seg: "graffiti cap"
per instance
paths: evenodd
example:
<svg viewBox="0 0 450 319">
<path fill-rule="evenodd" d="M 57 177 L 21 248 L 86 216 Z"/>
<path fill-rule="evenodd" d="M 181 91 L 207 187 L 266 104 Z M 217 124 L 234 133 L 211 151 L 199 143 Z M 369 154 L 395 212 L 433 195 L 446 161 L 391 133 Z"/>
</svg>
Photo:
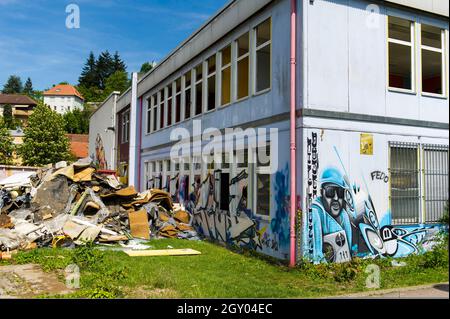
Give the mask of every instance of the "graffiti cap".
<svg viewBox="0 0 450 319">
<path fill-rule="evenodd" d="M 348 188 L 347 184 L 343 175 L 337 168 L 332 167 L 324 170 L 321 176 L 320 180 L 321 184 L 333 184 L 346 189 Z"/>
</svg>

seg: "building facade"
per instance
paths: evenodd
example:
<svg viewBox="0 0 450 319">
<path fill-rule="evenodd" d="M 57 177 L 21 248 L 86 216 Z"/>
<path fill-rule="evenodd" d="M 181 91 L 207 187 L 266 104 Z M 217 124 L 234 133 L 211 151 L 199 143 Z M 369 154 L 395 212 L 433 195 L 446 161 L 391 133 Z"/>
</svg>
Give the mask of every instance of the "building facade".
<svg viewBox="0 0 450 319">
<path fill-rule="evenodd" d="M 109 97 L 101 104 L 96 109 L 90 116 L 89 127 L 89 156 L 94 163 L 102 170 L 117 170 L 116 161 L 117 156 L 116 125 L 116 119 L 117 99 L 120 94 L 121 93 L 116 91 L 111 93 Z"/>
<path fill-rule="evenodd" d="M 308 258 L 317 261 L 346 262 L 354 256 L 404 256 L 431 245 L 448 197 L 448 4 L 444 1 L 403 1 L 325 0 L 307 1 L 271 0 L 251 1 L 236 0 L 230 2 L 118 99 L 118 136 L 124 149 L 120 156 L 125 156 L 130 168 L 129 183 L 140 189 L 161 188 L 171 193 L 174 200 L 181 203 L 194 214 L 194 225 L 206 237 L 255 250 L 281 259 Z M 295 159 L 296 174 L 292 174 L 293 168 L 291 159 Z M 295 133 L 296 145 L 291 143 L 291 133 Z M 295 197 L 291 197 L 292 184 L 296 187 Z M 296 198 L 294 215 L 291 198 Z M 296 221 L 295 234 L 291 221 Z"/>
<path fill-rule="evenodd" d="M 33 113 L 34 108 L 37 106 L 37 102 L 31 98 L 25 95 L 15 94 L 0 94 L 0 116 L 3 116 L 4 108 L 6 105 L 10 105 L 12 110 L 12 114 L 13 118 L 19 121 L 22 126 L 26 126 L 28 121 L 29 116 Z"/>
<path fill-rule="evenodd" d="M 50 108 L 60 114 L 64 114 L 71 111 L 77 110 L 83 110 L 83 106 L 84 100 L 83 96 L 79 93 L 77 89 L 71 85 L 65 84 L 57 85 L 43 93 L 44 99 L 44 104 L 48 105 Z"/>
</svg>

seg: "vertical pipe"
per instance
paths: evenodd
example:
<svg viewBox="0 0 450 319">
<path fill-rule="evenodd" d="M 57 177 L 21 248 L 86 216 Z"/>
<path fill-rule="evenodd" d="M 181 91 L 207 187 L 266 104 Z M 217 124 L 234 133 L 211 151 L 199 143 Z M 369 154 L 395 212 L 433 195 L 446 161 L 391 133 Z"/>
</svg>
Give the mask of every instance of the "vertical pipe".
<svg viewBox="0 0 450 319">
<path fill-rule="evenodd" d="M 138 131 L 139 136 L 137 152 L 138 160 L 138 180 L 137 187 L 138 191 L 141 191 L 141 155 L 142 135 L 142 129 L 143 115 L 142 117 L 143 111 L 143 98 L 142 95 L 139 99 L 139 126 L 139 133 Z"/>
<path fill-rule="evenodd" d="M 291 165 L 290 180 L 290 259 L 289 266 L 294 268 L 296 261 L 296 255 L 295 257 L 296 247 L 295 221 L 296 219 L 296 27 L 297 5 L 296 0 L 291 0 L 291 22 L 290 26 L 291 30 L 291 41 L 290 74 L 291 78 L 290 89 L 290 161 Z"/>
</svg>

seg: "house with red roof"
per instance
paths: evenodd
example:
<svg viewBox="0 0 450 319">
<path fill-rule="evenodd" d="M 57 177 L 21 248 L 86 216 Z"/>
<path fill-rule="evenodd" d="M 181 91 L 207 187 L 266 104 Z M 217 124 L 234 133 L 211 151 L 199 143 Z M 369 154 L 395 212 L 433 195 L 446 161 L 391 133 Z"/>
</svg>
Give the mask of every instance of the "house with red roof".
<svg viewBox="0 0 450 319">
<path fill-rule="evenodd" d="M 48 105 L 52 109 L 60 114 L 64 114 L 68 112 L 72 111 L 76 109 L 82 110 L 83 108 L 84 98 L 80 93 L 74 86 L 67 84 L 59 84 L 48 90 L 43 93 L 44 99 L 44 104 Z"/>
</svg>

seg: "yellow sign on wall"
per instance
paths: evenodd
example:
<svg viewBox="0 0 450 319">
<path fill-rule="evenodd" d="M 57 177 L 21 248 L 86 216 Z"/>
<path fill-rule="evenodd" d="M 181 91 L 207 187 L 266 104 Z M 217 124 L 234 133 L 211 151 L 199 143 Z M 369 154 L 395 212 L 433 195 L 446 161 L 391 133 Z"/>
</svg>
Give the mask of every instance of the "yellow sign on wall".
<svg viewBox="0 0 450 319">
<path fill-rule="evenodd" d="M 362 133 L 360 136 L 360 154 L 363 155 L 373 155 L 373 135 L 371 134 Z"/>
</svg>

